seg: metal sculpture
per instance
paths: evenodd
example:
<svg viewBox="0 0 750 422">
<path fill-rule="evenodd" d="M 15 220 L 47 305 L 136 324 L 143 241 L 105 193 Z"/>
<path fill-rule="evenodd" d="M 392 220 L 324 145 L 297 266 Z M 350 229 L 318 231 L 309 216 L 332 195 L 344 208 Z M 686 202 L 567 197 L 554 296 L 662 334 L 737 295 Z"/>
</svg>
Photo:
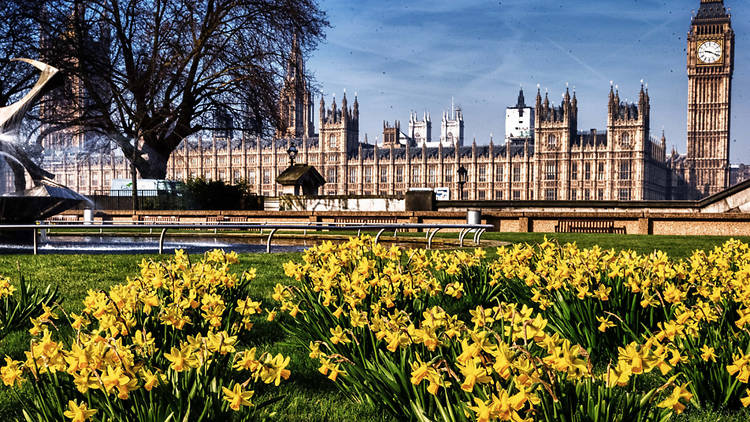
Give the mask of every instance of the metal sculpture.
<svg viewBox="0 0 750 422">
<path fill-rule="evenodd" d="M 60 71 L 56 68 L 36 60 L 22 58 L 12 60 L 29 63 L 41 71 L 39 78 L 29 92 L 20 101 L 5 107 L 0 107 L 0 134 L 13 133 L 18 129 L 24 116 L 28 110 L 40 96 L 44 94 L 46 88 Z M 54 176 L 29 159 L 17 144 L 0 139 L 0 155 L 6 157 L 6 161 L 13 171 L 16 181 L 16 190 L 23 190 L 25 186 L 25 177 L 23 171 L 27 170 L 35 185 L 39 185 L 42 180 L 50 181 Z"/>
<path fill-rule="evenodd" d="M 4 158 L 11 168 L 16 178 L 15 182 L 16 192 L 0 196 L 0 223 L 8 224 L 30 222 L 37 220 L 44 219 L 75 206 L 83 201 L 89 201 L 85 197 L 53 181 L 54 176 L 29 159 L 16 143 L 0 139 L 0 157 Z M 27 94 L 19 101 L 8 106 L 0 108 L 0 134 L 14 133 L 18 129 L 23 118 L 27 111 L 45 92 L 60 71 L 56 68 L 35 60 L 22 58 L 13 60 L 29 63 L 41 71 L 39 79 Z M 25 190 L 25 178 L 24 171 L 29 174 L 34 184 L 33 188 Z"/>
</svg>

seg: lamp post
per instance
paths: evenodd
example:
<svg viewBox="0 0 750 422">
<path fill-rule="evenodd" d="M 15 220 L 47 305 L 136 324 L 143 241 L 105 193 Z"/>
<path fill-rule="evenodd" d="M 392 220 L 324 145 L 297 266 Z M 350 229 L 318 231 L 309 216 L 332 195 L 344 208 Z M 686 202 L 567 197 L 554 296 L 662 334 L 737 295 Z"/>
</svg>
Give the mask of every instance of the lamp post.
<svg viewBox="0 0 750 422">
<path fill-rule="evenodd" d="M 131 160 L 131 182 L 132 208 L 132 212 L 134 216 L 139 208 L 138 203 L 137 180 L 137 173 L 136 162 L 138 155 L 138 138 L 136 137 L 133 142 L 133 148 Z"/>
<path fill-rule="evenodd" d="M 290 163 L 290 167 L 294 166 L 294 161 L 297 155 L 298 151 L 294 144 L 292 144 L 286 151 L 289 157 Z"/>
<path fill-rule="evenodd" d="M 459 193 L 459 200 L 463 200 L 463 187 L 467 180 L 467 170 L 462 164 L 457 171 L 458 175 Z"/>
</svg>

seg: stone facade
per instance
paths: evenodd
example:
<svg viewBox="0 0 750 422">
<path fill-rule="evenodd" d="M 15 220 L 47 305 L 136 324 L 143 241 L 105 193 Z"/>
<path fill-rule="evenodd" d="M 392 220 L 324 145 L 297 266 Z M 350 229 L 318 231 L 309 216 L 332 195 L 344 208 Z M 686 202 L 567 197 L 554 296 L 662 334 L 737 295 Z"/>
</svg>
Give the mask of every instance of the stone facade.
<svg viewBox="0 0 750 422">
<path fill-rule="evenodd" d="M 402 146 L 400 124 L 384 124 L 384 147 L 359 142 L 359 123 L 358 98 L 350 108 L 345 95 L 339 108 L 334 98 L 329 109 L 321 99 L 319 136 L 268 140 L 247 136 L 231 139 L 214 136 L 186 140 L 170 157 L 167 178 L 178 180 L 200 177 L 234 183 L 244 179 L 259 195 L 276 196 L 280 191 L 274 179 L 290 164 L 285 150 L 293 143 L 299 151 L 296 162 L 314 165 L 327 182 L 320 193 L 332 195 L 401 195 L 411 188 L 449 188 L 453 199 L 460 197 L 457 171 L 462 166 L 468 170 L 468 179 L 464 186 L 463 198 L 475 200 L 529 200 L 533 199 L 614 200 L 665 199 L 667 173 L 664 161 L 664 139 L 658 144 L 649 138 L 649 100 L 647 92 L 642 88 L 640 104 L 620 103 L 619 94 L 611 90 L 607 131 L 577 132 L 577 97 L 566 92 L 562 105 L 555 107 L 537 93 L 536 138 L 515 139 L 497 146 L 491 138 L 489 145 L 454 146 L 446 147 L 440 142 L 437 147 L 416 146 L 410 139 Z M 63 157 L 46 167 L 58 176 L 62 182 L 83 193 L 106 189 L 113 178 L 126 178 L 130 168 L 123 156 L 101 155 L 83 160 Z"/>
<path fill-rule="evenodd" d="M 443 113 L 441 121 L 441 131 L 440 144 L 444 147 L 448 147 L 456 145 L 461 148 L 464 144 L 464 125 L 463 112 L 460 107 L 456 107 L 452 102 L 450 111 Z"/>
<path fill-rule="evenodd" d="M 533 162 L 535 170 L 530 198 L 542 200 L 651 200 L 666 199 L 668 189 L 664 139 L 659 144 L 649 137 L 650 100 L 647 91 L 642 85 L 638 104 L 629 104 L 620 101 L 619 94 L 612 87 L 609 92 L 607 131 L 577 132 L 578 103 L 575 93 L 571 96 L 567 88 L 560 106 L 551 105 L 546 94 L 544 100 L 538 92 L 536 101 L 534 157 Z"/>
<path fill-rule="evenodd" d="M 736 165 L 731 166 L 730 171 L 730 185 L 733 186 L 748 180 L 750 180 L 750 166 L 742 164 Z"/>
<path fill-rule="evenodd" d="M 416 112 L 412 112 L 410 116 L 408 132 L 409 137 L 414 140 L 415 144 L 420 146 L 425 142 L 429 147 L 432 142 L 432 126 L 430 114 L 425 111 L 421 120 L 418 119 Z"/>
</svg>

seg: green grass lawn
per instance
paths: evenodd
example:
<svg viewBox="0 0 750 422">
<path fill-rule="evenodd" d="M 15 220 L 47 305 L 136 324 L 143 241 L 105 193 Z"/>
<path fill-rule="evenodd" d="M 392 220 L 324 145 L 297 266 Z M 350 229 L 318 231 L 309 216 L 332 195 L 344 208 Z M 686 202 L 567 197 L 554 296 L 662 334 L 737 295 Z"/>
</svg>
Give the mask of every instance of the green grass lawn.
<svg viewBox="0 0 750 422">
<path fill-rule="evenodd" d="M 283 399 L 271 408 L 273 420 L 340 421 L 366 420 L 371 421 L 388 420 L 378 408 L 352 402 L 344 398 L 328 380 L 317 372 L 317 365 L 308 358 L 306 352 L 295 347 L 293 339 L 286 338 L 275 324 L 262 321 L 253 328 L 255 342 L 261 348 L 291 356 L 292 377 L 279 388 L 268 394 L 283 395 Z M 104 289 L 138 273 L 138 265 L 142 259 L 159 259 L 159 255 L 95 255 L 91 256 L 69 255 L 12 255 L 0 257 L 0 273 L 17 281 L 19 271 L 31 282 L 40 287 L 52 284 L 59 287 L 64 299 L 63 306 L 66 311 L 80 311 L 83 299 L 88 289 Z M 730 237 L 684 237 L 617 235 L 547 234 L 548 239 L 553 239 L 561 243 L 575 242 L 583 248 L 599 244 L 602 248 L 631 249 L 644 254 L 660 248 L 676 258 L 685 258 L 695 249 L 710 249 L 726 241 Z M 270 308 L 273 304 L 271 297 L 273 287 L 277 282 L 293 283 L 283 275 L 282 265 L 285 261 L 300 259 L 301 253 L 280 254 L 246 254 L 240 256 L 240 263 L 234 267 L 237 272 L 252 267 L 256 268 L 258 276 L 253 285 L 251 294 Z M 675 420 L 692 422 L 739 421 L 750 421 L 750 412 L 728 413 L 694 410 Z M 9 354 L 18 359 L 28 346 L 29 336 L 24 330 L 12 334 L 0 342 L 0 357 Z M 542 241 L 545 235 L 534 233 L 487 233 L 483 239 L 511 242 L 537 243 Z M 19 404 L 6 387 L 0 387 L 0 415 L 9 421 L 19 418 Z M 742 241 L 750 242 L 749 237 Z"/>
</svg>

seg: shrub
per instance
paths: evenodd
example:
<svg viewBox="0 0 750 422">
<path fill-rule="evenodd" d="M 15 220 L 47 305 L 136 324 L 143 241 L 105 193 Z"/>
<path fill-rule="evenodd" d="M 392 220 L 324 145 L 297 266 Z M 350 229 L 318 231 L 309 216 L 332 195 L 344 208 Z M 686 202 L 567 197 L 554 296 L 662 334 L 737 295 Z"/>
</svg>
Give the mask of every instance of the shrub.
<svg viewBox="0 0 750 422">
<path fill-rule="evenodd" d="M 188 209 L 207 210 L 231 210 L 262 209 L 262 199 L 250 192 L 251 186 L 242 181 L 234 185 L 227 184 L 223 181 L 214 181 L 201 178 L 189 179 L 185 184 L 184 188 L 183 196 Z"/>
</svg>

